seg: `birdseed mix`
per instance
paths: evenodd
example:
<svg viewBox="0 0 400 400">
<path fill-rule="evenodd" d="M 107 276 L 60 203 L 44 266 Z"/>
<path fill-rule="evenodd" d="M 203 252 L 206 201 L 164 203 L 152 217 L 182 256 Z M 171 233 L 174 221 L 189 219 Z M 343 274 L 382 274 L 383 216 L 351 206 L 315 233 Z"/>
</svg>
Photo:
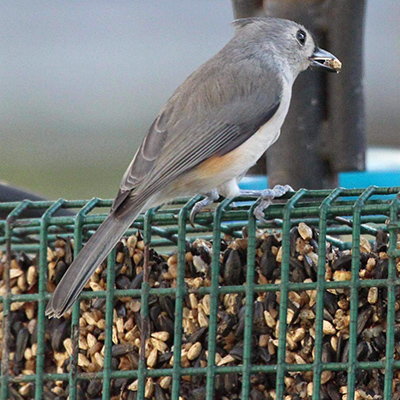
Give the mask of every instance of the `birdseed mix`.
<svg viewBox="0 0 400 400">
<path fill-rule="evenodd" d="M 173 349 L 175 304 L 173 296 L 152 296 L 149 300 L 150 332 L 142 347 L 140 298 L 123 297 L 115 300 L 112 334 L 112 370 L 137 370 L 141 348 L 144 348 L 147 368 L 172 368 L 174 361 Z M 199 295 L 198 289 L 210 285 L 210 265 L 212 256 L 212 244 L 202 238 L 187 244 L 185 282 L 189 291 L 184 300 L 181 363 L 183 367 L 207 367 L 208 332 L 210 309 L 210 295 Z M 357 361 L 380 361 L 385 357 L 387 288 L 360 288 L 358 298 Z M 311 364 L 314 358 L 316 290 L 288 292 L 286 363 L 293 364 Z M 245 293 L 228 293 L 219 295 L 217 333 L 216 366 L 234 366 L 243 364 Z M 327 289 L 324 294 L 324 306 L 322 362 L 347 362 L 349 353 L 350 289 Z M 277 364 L 280 292 L 256 292 L 253 300 L 252 365 Z M 33 302 L 15 302 L 11 304 L 10 371 L 11 376 L 35 374 L 37 312 L 37 304 Z M 104 361 L 105 317 L 105 297 L 81 301 L 78 346 L 78 372 L 96 372 L 102 370 Z M 318 232 L 303 223 L 291 230 L 290 269 L 290 282 L 315 282 L 318 258 Z M 71 310 L 63 318 L 46 321 L 45 373 L 64 373 L 70 370 L 70 356 L 74 351 L 70 328 Z M 116 251 L 116 289 L 140 289 L 143 280 L 144 244 L 141 232 L 120 241 Z M 279 283 L 282 252 L 280 232 L 257 230 L 255 282 L 261 284 Z M 220 286 L 245 284 L 247 247 L 246 230 L 241 238 L 226 237 L 221 241 L 220 266 Z M 388 274 L 388 235 L 381 230 L 372 243 L 361 236 L 359 279 L 386 279 Z M 38 286 L 38 261 L 34 255 L 13 253 L 10 273 L 12 293 L 36 293 Z M 48 270 L 47 290 L 52 293 L 73 259 L 73 240 L 59 238 L 47 252 Z M 149 284 L 153 288 L 176 287 L 177 254 L 160 254 L 150 248 Z M 351 250 L 342 251 L 327 243 L 325 281 L 351 281 Z M 356 371 L 356 399 L 382 399 L 384 370 Z M 301 372 L 287 372 L 285 379 L 285 400 L 311 399 L 313 389 L 313 371 Z M 321 378 L 321 400 L 347 400 L 347 371 L 323 371 Z M 231 373 L 215 376 L 215 399 L 241 399 L 241 374 Z M 257 373 L 251 376 L 251 400 L 275 400 L 276 374 Z M 181 377 L 180 399 L 205 400 L 206 378 L 203 374 Z M 158 378 L 147 378 L 145 386 L 145 399 L 165 400 L 170 398 L 172 377 L 166 376 Z M 133 379 L 113 379 L 111 385 L 111 399 L 133 400 L 137 398 L 138 381 Z M 102 390 L 102 380 L 77 380 L 77 399 L 100 399 Z M 44 388 L 44 400 L 68 400 L 68 381 L 47 381 Z M 34 397 L 34 383 L 13 383 L 9 391 L 10 399 L 30 399 Z M 106 266 L 104 262 L 96 271 L 86 286 L 86 290 L 97 291 L 106 290 Z M 400 360 L 400 288 L 396 286 L 395 360 Z M 393 399 L 400 399 L 400 371 L 394 371 L 393 386 Z M 0 252 L 0 274 L 4 270 L 5 254 Z M 4 281 L 0 281 L 0 296 L 5 292 Z"/>
</svg>

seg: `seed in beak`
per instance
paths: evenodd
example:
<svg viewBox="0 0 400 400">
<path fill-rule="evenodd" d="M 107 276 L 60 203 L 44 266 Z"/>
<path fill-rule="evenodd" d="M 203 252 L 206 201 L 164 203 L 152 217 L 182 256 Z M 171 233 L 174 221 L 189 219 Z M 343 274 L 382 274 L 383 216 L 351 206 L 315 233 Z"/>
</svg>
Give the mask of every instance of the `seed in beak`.
<svg viewBox="0 0 400 400">
<path fill-rule="evenodd" d="M 325 59 L 323 64 L 333 69 L 337 72 L 339 72 L 340 71 L 342 67 L 342 63 L 337 59 L 327 59 L 326 61 Z"/>
</svg>

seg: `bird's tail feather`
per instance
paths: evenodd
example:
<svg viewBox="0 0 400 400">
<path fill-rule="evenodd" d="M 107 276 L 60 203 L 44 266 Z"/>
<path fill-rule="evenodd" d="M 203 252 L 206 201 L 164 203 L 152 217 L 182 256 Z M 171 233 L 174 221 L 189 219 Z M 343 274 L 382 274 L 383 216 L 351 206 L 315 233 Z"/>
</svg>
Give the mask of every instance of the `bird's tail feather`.
<svg viewBox="0 0 400 400">
<path fill-rule="evenodd" d="M 114 213 L 110 214 L 82 249 L 59 283 L 48 304 L 46 310 L 46 316 L 60 318 L 72 305 L 96 269 L 104 260 L 140 212 L 142 208 L 138 208 L 136 212 L 130 212 L 129 215 L 125 214 L 117 219 Z"/>
</svg>

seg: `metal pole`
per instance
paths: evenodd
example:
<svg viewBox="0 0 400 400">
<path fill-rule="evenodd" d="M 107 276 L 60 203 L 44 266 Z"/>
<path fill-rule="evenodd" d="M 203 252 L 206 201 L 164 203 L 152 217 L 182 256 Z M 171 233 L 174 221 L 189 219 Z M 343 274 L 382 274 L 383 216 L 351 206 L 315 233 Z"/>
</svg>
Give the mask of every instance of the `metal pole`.
<svg viewBox="0 0 400 400">
<path fill-rule="evenodd" d="M 328 137 L 333 137 L 333 143 L 327 143 L 326 153 L 330 155 L 332 165 L 335 172 L 348 171 L 361 171 L 365 169 L 366 133 L 364 109 L 363 84 L 363 43 L 366 0 L 335 0 L 329 4 L 327 39 L 330 51 L 343 61 L 343 70 L 337 80 L 330 76 L 328 81 L 329 95 L 328 111 L 329 125 Z"/>
<path fill-rule="evenodd" d="M 232 0 L 232 5 L 235 19 L 243 18 L 260 16 L 264 15 L 263 4 L 263 0 Z"/>
</svg>

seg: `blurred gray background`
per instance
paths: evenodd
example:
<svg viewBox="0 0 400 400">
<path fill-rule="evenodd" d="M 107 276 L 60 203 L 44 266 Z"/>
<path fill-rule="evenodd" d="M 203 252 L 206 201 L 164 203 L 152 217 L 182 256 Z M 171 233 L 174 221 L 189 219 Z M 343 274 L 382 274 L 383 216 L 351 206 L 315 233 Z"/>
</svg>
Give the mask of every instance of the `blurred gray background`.
<svg viewBox="0 0 400 400">
<path fill-rule="evenodd" d="M 55 199 L 61 197 L 68 198 L 114 197 L 122 175 L 158 111 L 174 90 L 187 76 L 222 47 L 232 36 L 231 21 L 233 17 L 230 0 L 186 0 L 76 1 L 42 0 L 24 1 L 14 0 L 1 3 L 0 22 L 0 93 L 0 179 Z M 375 146 L 400 147 L 400 37 L 398 33 L 400 16 L 400 2 L 392 0 L 368 0 L 365 45 L 365 74 L 366 106 L 369 144 Z"/>
</svg>

